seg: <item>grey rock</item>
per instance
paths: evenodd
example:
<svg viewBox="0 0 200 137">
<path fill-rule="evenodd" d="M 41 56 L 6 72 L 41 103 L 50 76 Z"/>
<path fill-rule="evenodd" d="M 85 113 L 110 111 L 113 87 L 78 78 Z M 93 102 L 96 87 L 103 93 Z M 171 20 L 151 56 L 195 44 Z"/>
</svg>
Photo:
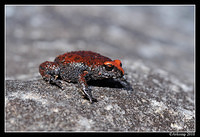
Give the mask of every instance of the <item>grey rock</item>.
<svg viewBox="0 0 200 137">
<path fill-rule="evenodd" d="M 89 7 L 67 6 L 6 6 L 6 49 L 5 112 L 5 129 L 7 132 L 12 131 L 134 131 L 195 131 L 195 101 L 194 78 L 194 6 L 148 6 L 144 7 L 138 6 L 93 6 Z M 132 93 L 122 88 L 116 83 L 108 83 L 104 81 L 99 84 L 92 82 L 90 84 L 94 96 L 99 101 L 91 105 L 87 100 L 82 98 L 77 84 L 64 82 L 65 86 L 64 90 L 49 84 L 44 81 L 39 74 L 38 69 L 39 64 L 47 60 L 53 61 L 56 56 L 72 50 L 91 50 L 100 53 L 113 59 L 121 59 L 127 78 L 133 89 Z"/>
<path fill-rule="evenodd" d="M 91 104 L 86 100 L 82 98 L 77 84 L 69 83 L 65 82 L 65 90 L 62 90 L 55 86 L 47 83 L 43 79 L 27 81 L 11 80 L 6 80 L 6 130 L 9 131 L 178 131 L 195 131 L 194 123 L 195 119 L 194 96 L 194 90 L 192 86 L 183 83 L 177 79 L 166 74 L 154 72 L 150 70 L 145 76 L 145 77 L 139 73 L 130 72 L 129 81 L 131 83 L 134 90 L 131 92 L 121 88 L 117 88 L 101 85 L 96 86 L 90 85 L 93 91 L 93 95 L 97 98 L 98 102 Z"/>
</svg>

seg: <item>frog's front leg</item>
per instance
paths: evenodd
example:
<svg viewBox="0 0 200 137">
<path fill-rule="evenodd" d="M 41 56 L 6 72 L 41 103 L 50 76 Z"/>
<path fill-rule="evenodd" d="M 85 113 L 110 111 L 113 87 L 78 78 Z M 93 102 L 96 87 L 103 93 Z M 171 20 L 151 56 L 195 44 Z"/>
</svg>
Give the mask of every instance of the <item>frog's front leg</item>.
<svg viewBox="0 0 200 137">
<path fill-rule="evenodd" d="M 47 62 L 45 62 L 41 64 L 40 63 L 39 70 L 39 71 L 43 78 L 45 80 L 52 84 L 54 84 L 61 88 L 61 89 L 65 89 L 64 88 L 62 85 L 62 81 L 58 79 L 60 73 L 60 69 L 57 63 L 53 62 L 45 61 Z"/>
<path fill-rule="evenodd" d="M 83 71 L 83 73 L 79 75 L 78 83 L 79 85 L 82 89 L 81 89 L 83 93 L 85 98 L 89 99 L 90 103 L 97 102 L 97 99 L 93 98 L 92 96 L 91 89 L 89 89 L 89 88 L 86 81 L 85 76 L 89 73 L 87 71 Z"/>
</svg>

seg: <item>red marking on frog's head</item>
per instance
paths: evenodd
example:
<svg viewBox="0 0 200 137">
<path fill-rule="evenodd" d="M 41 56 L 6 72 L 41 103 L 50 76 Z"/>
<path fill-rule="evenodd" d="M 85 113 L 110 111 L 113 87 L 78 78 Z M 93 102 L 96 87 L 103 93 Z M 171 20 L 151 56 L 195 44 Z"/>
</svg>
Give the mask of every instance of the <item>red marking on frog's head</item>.
<svg viewBox="0 0 200 137">
<path fill-rule="evenodd" d="M 108 61 L 104 62 L 105 67 L 106 65 L 106 70 L 110 71 L 115 67 L 122 72 L 123 76 L 124 75 L 124 71 L 122 67 L 122 64 L 120 60 L 115 60 L 113 61 Z"/>
</svg>

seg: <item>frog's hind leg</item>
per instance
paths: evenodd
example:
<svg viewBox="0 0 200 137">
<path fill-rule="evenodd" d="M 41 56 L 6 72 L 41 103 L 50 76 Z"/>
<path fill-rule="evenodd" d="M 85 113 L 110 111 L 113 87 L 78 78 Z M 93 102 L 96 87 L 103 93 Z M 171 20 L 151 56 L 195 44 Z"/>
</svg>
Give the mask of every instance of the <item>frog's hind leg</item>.
<svg viewBox="0 0 200 137">
<path fill-rule="evenodd" d="M 61 88 L 61 89 L 65 89 L 64 88 L 62 85 L 62 81 L 58 79 L 60 72 L 60 71 L 59 67 L 57 63 L 53 62 L 45 61 L 47 62 L 45 62 L 41 64 L 40 63 L 39 70 L 39 71 L 44 80 L 50 82 L 48 83 L 54 84 Z"/>
</svg>

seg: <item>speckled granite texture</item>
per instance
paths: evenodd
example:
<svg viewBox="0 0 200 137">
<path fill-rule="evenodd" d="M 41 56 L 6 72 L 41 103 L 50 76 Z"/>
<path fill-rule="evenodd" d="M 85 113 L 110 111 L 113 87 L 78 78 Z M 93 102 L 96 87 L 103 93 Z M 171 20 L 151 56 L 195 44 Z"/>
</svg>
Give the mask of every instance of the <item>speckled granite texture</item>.
<svg viewBox="0 0 200 137">
<path fill-rule="evenodd" d="M 6 6 L 6 55 L 5 108 L 5 131 L 95 131 L 117 131 L 148 132 L 155 131 L 159 132 L 186 131 L 195 131 L 195 111 L 194 68 L 194 6 L 83 6 Z M 134 91 L 130 92 L 117 86 L 118 83 L 111 83 L 104 81 L 98 83 L 94 82 L 89 83 L 93 92 L 94 97 L 99 101 L 91 105 L 87 100 L 82 99 L 77 84 L 69 83 L 65 82 L 65 90 L 60 89 L 43 81 L 38 71 L 39 64 L 47 60 L 53 61 L 56 56 L 67 52 L 77 50 L 89 50 L 97 52 L 114 59 L 121 59 L 126 76 Z"/>
</svg>

